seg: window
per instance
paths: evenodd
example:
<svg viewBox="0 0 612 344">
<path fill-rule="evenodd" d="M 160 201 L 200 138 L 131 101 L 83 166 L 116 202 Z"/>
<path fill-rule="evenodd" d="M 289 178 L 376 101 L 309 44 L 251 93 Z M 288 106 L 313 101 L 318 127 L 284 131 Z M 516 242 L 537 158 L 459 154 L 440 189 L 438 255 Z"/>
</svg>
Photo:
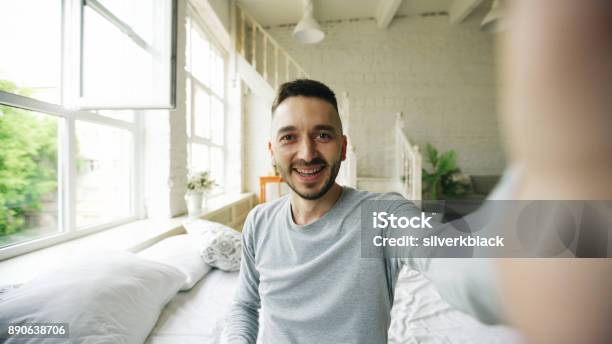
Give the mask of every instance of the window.
<svg viewBox="0 0 612 344">
<path fill-rule="evenodd" d="M 225 135 L 227 117 L 225 91 L 225 77 L 226 55 L 210 37 L 213 37 L 205 32 L 205 26 L 201 25 L 197 15 L 192 10 L 186 24 L 187 39 L 186 62 L 187 77 L 186 83 L 188 108 L 189 156 L 189 166 L 192 173 L 205 170 L 210 171 L 218 186 L 215 192 L 219 193 L 225 191 L 225 174 L 227 150 Z"/>
<path fill-rule="evenodd" d="M 0 259 L 136 219 L 140 216 L 138 209 L 142 209 L 138 184 L 139 159 L 142 111 L 135 109 L 167 107 L 173 102 L 172 31 L 176 2 L 172 0 L 18 0 L 0 2 L 0 42 L 2 46 L 0 57 Z M 74 105 L 83 105 L 90 110 L 75 110 Z"/>
<path fill-rule="evenodd" d="M 60 204 L 58 164 L 58 149 L 59 129 L 63 123 L 61 118 L 41 113 L 0 105 L 0 165 L 0 247 L 55 233 L 60 230 L 59 212 Z M 5 84 L 3 89 L 9 88 Z"/>
<path fill-rule="evenodd" d="M 86 0 L 83 7 L 82 18 L 82 37 L 80 87 L 77 105 L 82 108 L 171 108 L 174 104 L 174 94 L 172 86 L 174 82 L 173 45 L 174 8 L 172 0 Z"/>
<path fill-rule="evenodd" d="M 60 95 L 62 40 L 62 0 L 20 0 L 18 1 L 0 1 L 0 41 L 2 45 L 2 53 L 0 53 L 0 79 L 12 84 L 30 97 L 59 105 L 61 94 Z"/>
<path fill-rule="evenodd" d="M 133 136 L 129 130 L 83 121 L 76 121 L 76 184 L 76 227 L 81 228 L 96 225 L 113 220 L 129 217 L 133 213 L 131 199 L 133 194 L 131 190 L 132 186 L 131 180 L 133 155 Z"/>
<path fill-rule="evenodd" d="M 0 257 L 48 243 L 64 240 L 138 218 L 135 190 L 135 154 L 139 148 L 135 143 L 138 130 L 138 124 L 122 121 L 91 113 L 74 113 L 54 105 L 18 95 L 19 91 L 14 84 L 0 80 L 0 188 Z"/>
</svg>

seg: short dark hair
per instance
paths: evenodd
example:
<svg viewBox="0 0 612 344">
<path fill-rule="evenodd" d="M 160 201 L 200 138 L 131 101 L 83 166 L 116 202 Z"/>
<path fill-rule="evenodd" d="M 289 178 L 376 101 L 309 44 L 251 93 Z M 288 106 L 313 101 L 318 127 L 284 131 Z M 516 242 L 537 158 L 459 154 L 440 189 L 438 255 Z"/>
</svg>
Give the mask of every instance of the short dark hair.
<svg viewBox="0 0 612 344">
<path fill-rule="evenodd" d="M 339 114 L 337 102 L 334 92 L 326 85 L 318 81 L 307 79 L 298 79 L 281 84 L 278 90 L 277 95 L 272 105 L 271 110 L 273 115 L 278 106 L 286 99 L 290 97 L 301 96 L 318 98 L 327 102 L 333 106 L 337 113 Z"/>
</svg>

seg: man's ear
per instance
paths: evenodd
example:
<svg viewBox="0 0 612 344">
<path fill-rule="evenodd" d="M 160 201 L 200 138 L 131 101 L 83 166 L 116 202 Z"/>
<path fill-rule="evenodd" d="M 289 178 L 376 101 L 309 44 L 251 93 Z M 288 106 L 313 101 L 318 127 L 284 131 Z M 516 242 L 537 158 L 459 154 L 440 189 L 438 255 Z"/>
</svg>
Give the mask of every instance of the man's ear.
<svg viewBox="0 0 612 344">
<path fill-rule="evenodd" d="M 279 170 L 277 166 L 277 163 L 275 159 L 273 149 L 272 144 L 269 140 L 268 145 L 268 149 L 270 153 L 271 160 L 271 164 L 274 169 L 274 174 L 277 175 L 279 174 Z"/>
<path fill-rule="evenodd" d="M 345 161 L 346 159 L 347 142 L 347 138 L 346 135 L 343 135 L 342 138 L 341 156 L 341 161 Z"/>
<path fill-rule="evenodd" d="M 273 152 L 272 144 L 271 141 L 268 141 L 268 148 L 271 158 L 272 165 L 275 166 L 276 164 Z"/>
</svg>

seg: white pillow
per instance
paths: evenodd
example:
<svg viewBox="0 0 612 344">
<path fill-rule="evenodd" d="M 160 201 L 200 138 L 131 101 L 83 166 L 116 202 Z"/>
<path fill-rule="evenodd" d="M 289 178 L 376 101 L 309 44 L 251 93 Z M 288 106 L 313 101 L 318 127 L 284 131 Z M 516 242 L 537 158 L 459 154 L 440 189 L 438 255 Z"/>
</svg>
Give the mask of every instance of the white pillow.
<svg viewBox="0 0 612 344">
<path fill-rule="evenodd" d="M 240 267 L 240 263 L 242 247 L 241 240 L 241 234 L 235 230 L 219 223 L 203 220 L 196 220 L 183 224 L 188 233 L 199 234 L 201 238 L 200 243 L 200 251 L 203 261 L 210 265 L 226 271 L 237 271 Z"/>
<path fill-rule="evenodd" d="M 200 219 L 193 220 L 188 220 L 182 223 L 188 234 L 202 235 L 207 234 L 211 232 L 222 231 L 235 232 L 241 235 L 236 230 L 223 224 L 216 222 Z"/>
<path fill-rule="evenodd" d="M 155 324 L 164 305 L 174 296 L 185 281 L 185 275 L 174 267 L 139 258 L 134 254 L 126 252 L 104 252 L 104 255 L 91 259 L 81 260 L 78 264 L 47 273 L 34 279 L 8 294 L 0 303 L 0 323 L 16 323 L 68 322 L 69 339 L 63 339 L 72 343 L 143 343 Z M 31 342 L 42 343 L 57 343 L 59 339 L 49 339 L 35 338 Z M 9 338 L 6 343 L 25 342 L 17 338 Z"/>
<path fill-rule="evenodd" d="M 198 244 L 199 236 L 187 234 L 174 236 L 165 239 L 138 253 L 140 257 L 167 264 L 176 268 L 185 274 L 187 278 L 181 289 L 182 291 L 189 290 L 209 272 L 212 267 L 208 264 L 204 263 L 200 255 Z"/>
</svg>

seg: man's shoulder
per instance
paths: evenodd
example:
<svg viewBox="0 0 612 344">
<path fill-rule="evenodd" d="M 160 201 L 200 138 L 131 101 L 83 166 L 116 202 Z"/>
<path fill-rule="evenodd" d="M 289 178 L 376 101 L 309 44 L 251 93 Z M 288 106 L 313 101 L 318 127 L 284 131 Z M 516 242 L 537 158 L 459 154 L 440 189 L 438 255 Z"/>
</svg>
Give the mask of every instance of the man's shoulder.
<svg viewBox="0 0 612 344">
<path fill-rule="evenodd" d="M 398 192 L 389 192 L 381 193 L 352 189 L 352 196 L 353 200 L 350 202 L 361 207 L 365 202 L 375 202 L 376 204 L 369 203 L 369 207 L 384 209 L 388 211 L 401 212 L 409 211 L 412 212 L 418 210 L 418 205 L 413 201 L 407 199 Z"/>
<path fill-rule="evenodd" d="M 284 207 L 288 201 L 289 194 L 277 199 L 263 203 L 257 204 L 249 213 L 247 217 L 247 222 L 255 222 L 259 221 L 263 219 L 270 219 L 276 215 L 280 214 L 280 212 Z"/>
<path fill-rule="evenodd" d="M 405 198 L 398 192 L 386 192 L 382 193 L 378 192 L 374 192 L 363 190 L 354 189 L 354 188 L 345 187 L 353 197 L 362 201 L 375 200 L 380 200 L 403 201 L 410 201 Z"/>
</svg>

